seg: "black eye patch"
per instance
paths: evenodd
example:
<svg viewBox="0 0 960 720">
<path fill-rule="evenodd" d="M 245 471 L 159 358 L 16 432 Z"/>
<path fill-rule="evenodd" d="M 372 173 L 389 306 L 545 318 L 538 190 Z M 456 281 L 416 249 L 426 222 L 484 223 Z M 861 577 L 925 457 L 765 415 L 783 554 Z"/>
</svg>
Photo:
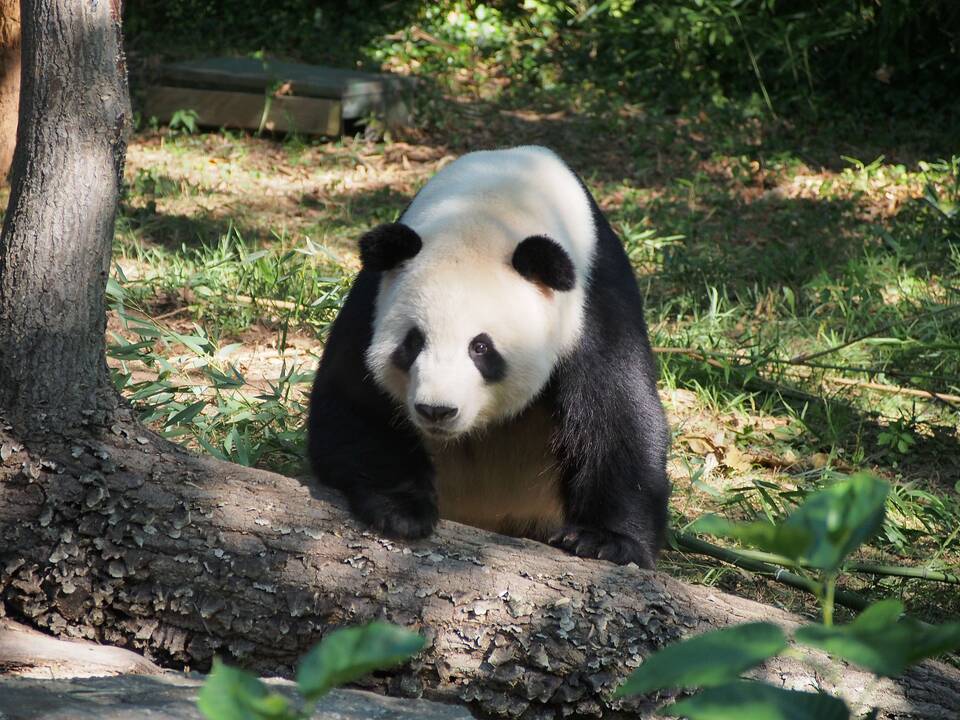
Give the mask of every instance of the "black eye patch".
<svg viewBox="0 0 960 720">
<path fill-rule="evenodd" d="M 409 330 L 401 344 L 391 353 L 390 360 L 395 367 L 404 372 L 408 372 L 425 345 L 425 338 L 419 328 L 414 327 Z"/>
<path fill-rule="evenodd" d="M 496 349 L 492 339 L 485 333 L 481 333 L 472 339 L 468 349 L 470 356 L 481 375 L 487 382 L 498 382 L 506 376 L 506 361 Z"/>
</svg>

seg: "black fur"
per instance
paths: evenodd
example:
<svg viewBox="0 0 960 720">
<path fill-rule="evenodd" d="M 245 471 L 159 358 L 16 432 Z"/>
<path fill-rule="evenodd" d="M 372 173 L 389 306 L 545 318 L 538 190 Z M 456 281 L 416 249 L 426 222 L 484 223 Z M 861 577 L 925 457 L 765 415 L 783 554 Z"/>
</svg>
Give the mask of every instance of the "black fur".
<svg viewBox="0 0 960 720">
<path fill-rule="evenodd" d="M 390 356 L 391 361 L 395 367 L 404 372 L 408 372 L 424 347 L 425 343 L 425 339 L 423 334 L 419 329 L 414 327 L 409 330 L 400 346 L 398 346 Z"/>
<path fill-rule="evenodd" d="M 547 237 L 538 235 L 526 238 L 518 245 L 513 254 L 512 264 L 519 274 L 531 281 L 538 282 L 554 290 L 567 291 L 573 289 L 576 279 L 575 269 L 569 255 L 559 244 Z"/>
<path fill-rule="evenodd" d="M 665 536 L 670 488 L 665 469 L 670 434 L 656 388 L 657 369 L 648 340 L 640 293 L 630 263 L 617 236 L 591 197 L 598 237 L 587 296 L 585 329 L 578 349 L 557 368 L 546 392 L 558 422 L 553 448 L 561 461 L 564 478 L 566 525 L 550 542 L 579 556 L 600 558 L 623 564 L 631 561 L 651 569 Z"/>
<path fill-rule="evenodd" d="M 414 538 L 425 537 L 432 532 L 438 520 L 433 466 L 415 430 L 397 414 L 396 404 L 374 383 L 366 368 L 364 354 L 372 339 L 372 319 L 381 274 L 362 269 L 331 331 L 313 387 L 308 424 L 308 449 L 314 473 L 321 482 L 343 491 L 352 513 L 376 530 L 388 536 Z"/>
<path fill-rule="evenodd" d="M 421 238 L 414 230 L 401 223 L 388 223 L 376 227 L 366 233 L 361 237 L 359 245 L 361 262 L 364 269 L 376 272 L 382 272 L 392 270 L 402 262 L 415 256 L 420 250 L 422 246 Z"/>
<path fill-rule="evenodd" d="M 652 567 L 665 535 L 669 486 L 665 470 L 669 433 L 656 389 L 657 371 L 648 340 L 641 298 L 632 269 L 619 240 L 591 197 L 598 239 L 587 292 L 584 332 L 577 349 L 557 367 L 543 395 L 555 415 L 554 452 L 562 467 L 566 525 L 549 541 L 575 555 Z M 309 421 L 309 454 L 319 481 L 342 490 L 356 516 L 386 535 L 419 538 L 431 533 L 438 517 L 433 465 L 419 437 L 399 408 L 376 384 L 365 367 L 364 354 L 371 340 L 371 326 L 381 273 L 373 270 L 391 263 L 365 263 L 332 329 L 313 388 Z M 572 262 L 567 273 L 548 243 L 565 252 L 547 238 L 525 239 L 519 271 L 538 269 L 534 279 L 558 290 L 573 288 Z"/>
</svg>

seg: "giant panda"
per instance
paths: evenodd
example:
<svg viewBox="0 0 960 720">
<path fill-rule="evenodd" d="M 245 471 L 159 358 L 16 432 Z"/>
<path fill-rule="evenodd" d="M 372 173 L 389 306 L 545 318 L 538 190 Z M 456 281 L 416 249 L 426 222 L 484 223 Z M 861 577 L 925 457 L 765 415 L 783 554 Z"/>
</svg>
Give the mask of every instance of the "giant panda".
<svg viewBox="0 0 960 720">
<path fill-rule="evenodd" d="M 360 239 L 361 269 L 332 327 L 313 386 L 308 423 L 308 451 L 318 482 L 342 491 L 353 514 L 382 535 L 419 539 L 430 534 L 441 517 L 503 533 L 546 541 L 579 556 L 652 567 L 665 535 L 669 486 L 665 470 L 669 433 L 656 388 L 656 368 L 648 339 L 640 293 L 625 251 L 587 188 L 556 154 L 538 146 L 468 153 L 440 170 L 417 194 L 398 220 L 372 229 Z"/>
</svg>

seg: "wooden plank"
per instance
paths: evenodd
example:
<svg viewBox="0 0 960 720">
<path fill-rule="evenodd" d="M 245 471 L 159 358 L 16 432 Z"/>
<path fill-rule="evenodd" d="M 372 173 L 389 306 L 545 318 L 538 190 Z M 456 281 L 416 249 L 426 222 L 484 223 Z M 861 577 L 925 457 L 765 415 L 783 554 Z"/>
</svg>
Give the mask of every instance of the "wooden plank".
<svg viewBox="0 0 960 720">
<path fill-rule="evenodd" d="M 382 92 L 384 83 L 392 83 L 405 79 L 400 77 L 297 63 L 286 63 L 270 60 L 264 61 L 247 58 L 211 58 L 164 65 L 161 70 L 164 84 L 170 86 L 204 88 L 208 87 L 249 92 L 264 92 L 281 84 L 288 84 L 292 95 L 338 99 L 345 95 L 361 95 Z"/>
<path fill-rule="evenodd" d="M 149 87 L 146 95 L 145 112 L 147 116 L 155 116 L 160 122 L 169 122 L 175 112 L 179 110 L 194 110 L 198 116 L 198 124 L 213 127 L 235 127 L 256 130 L 260 127 L 266 97 L 262 94 L 242 92 L 163 86 Z M 272 131 L 285 132 L 297 132 L 333 136 L 340 135 L 342 103 L 338 100 L 306 97 L 282 96 L 272 98 L 264 128 Z"/>
<path fill-rule="evenodd" d="M 380 118 L 390 127 L 408 125 L 411 121 L 412 97 L 416 83 L 414 78 L 385 73 L 372 73 L 304 64 L 242 58 L 211 58 L 164 65 L 161 69 L 161 84 L 165 86 L 259 94 L 271 92 L 282 86 L 287 91 L 284 96 L 324 98 L 342 101 L 341 117 L 345 120 L 357 120 L 372 115 Z"/>
</svg>

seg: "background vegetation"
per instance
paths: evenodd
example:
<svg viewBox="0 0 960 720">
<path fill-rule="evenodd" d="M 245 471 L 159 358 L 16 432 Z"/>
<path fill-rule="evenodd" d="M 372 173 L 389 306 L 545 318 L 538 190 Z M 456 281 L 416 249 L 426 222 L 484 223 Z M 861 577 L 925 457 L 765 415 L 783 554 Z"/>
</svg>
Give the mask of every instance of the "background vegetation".
<svg viewBox="0 0 960 720">
<path fill-rule="evenodd" d="M 947 0 L 682 0 L 675 2 L 520 0 L 509 2 L 405 2 L 281 0 L 264 13 L 262 4 L 245 0 L 174 0 L 164 3 L 130 4 L 126 26 L 133 48 L 171 53 L 168 38 L 175 34 L 179 45 L 172 54 L 207 52 L 258 52 L 311 62 L 378 68 L 381 64 L 415 64 L 417 68 L 446 71 L 453 67 L 504 78 L 521 94 L 560 87 L 598 87 L 633 100 L 667 99 L 681 104 L 694 95 L 719 101 L 756 91 L 768 106 L 785 108 L 797 102 L 817 103 L 837 98 L 859 102 L 880 96 L 900 111 L 924 113 L 930 104 L 952 104 L 960 72 L 956 61 L 960 27 L 960 7 Z M 424 32 L 438 41 L 424 43 Z"/>
<path fill-rule="evenodd" d="M 526 142 L 552 144 L 585 178 L 623 238 L 647 299 L 647 317 L 662 367 L 662 392 L 674 428 L 674 526 L 680 530 L 709 510 L 736 520 L 780 520 L 814 491 L 863 469 L 878 473 L 892 484 L 882 529 L 853 559 L 861 571 L 842 574 L 838 593 L 900 597 L 911 611 L 932 621 L 960 613 L 956 574 L 960 558 L 960 241 L 959 4 L 948 0 L 585 2 L 275 2 L 172 0 L 127 4 L 127 39 L 136 92 L 149 82 L 161 61 L 214 54 L 252 55 L 399 72 L 420 77 L 418 127 L 384 140 L 255 137 L 227 130 L 200 134 L 186 118 L 165 129 L 143 117 L 129 156 L 126 193 L 117 237 L 111 355 L 117 383 L 148 419 L 167 434 L 232 460 L 300 473 L 305 394 L 324 336 L 357 267 L 353 241 L 370 224 L 394 218 L 417 188 L 445 161 L 470 149 Z M 705 559 L 679 546 L 662 563 L 672 573 L 813 612 L 807 599 L 761 579 L 774 566 L 757 561 L 746 569 Z"/>
</svg>

